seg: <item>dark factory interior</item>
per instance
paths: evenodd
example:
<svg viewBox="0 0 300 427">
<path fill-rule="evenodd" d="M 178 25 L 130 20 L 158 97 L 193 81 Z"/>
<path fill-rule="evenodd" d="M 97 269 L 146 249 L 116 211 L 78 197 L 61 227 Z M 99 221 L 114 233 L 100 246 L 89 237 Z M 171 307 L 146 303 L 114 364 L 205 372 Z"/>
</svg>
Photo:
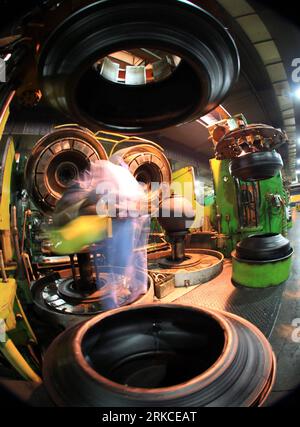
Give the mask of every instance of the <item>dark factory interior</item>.
<svg viewBox="0 0 300 427">
<path fill-rule="evenodd" d="M 0 403 L 0 407 L 192 408 L 213 407 L 297 407 L 300 403 L 300 142 L 300 19 L 290 5 L 258 0 L 0 0 Z"/>
</svg>

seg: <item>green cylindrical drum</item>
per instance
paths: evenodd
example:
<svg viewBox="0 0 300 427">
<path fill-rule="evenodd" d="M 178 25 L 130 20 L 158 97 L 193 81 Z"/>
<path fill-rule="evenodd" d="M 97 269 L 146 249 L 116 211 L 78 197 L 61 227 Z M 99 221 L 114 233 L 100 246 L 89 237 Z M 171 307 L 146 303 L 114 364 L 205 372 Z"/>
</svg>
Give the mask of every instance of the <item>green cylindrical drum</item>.
<svg viewBox="0 0 300 427">
<path fill-rule="evenodd" d="M 280 285 L 288 279 L 291 271 L 293 249 L 290 249 L 289 253 L 283 257 L 272 260 L 251 260 L 238 258 L 235 251 L 232 252 L 232 284 L 254 288 L 263 288 Z"/>
</svg>

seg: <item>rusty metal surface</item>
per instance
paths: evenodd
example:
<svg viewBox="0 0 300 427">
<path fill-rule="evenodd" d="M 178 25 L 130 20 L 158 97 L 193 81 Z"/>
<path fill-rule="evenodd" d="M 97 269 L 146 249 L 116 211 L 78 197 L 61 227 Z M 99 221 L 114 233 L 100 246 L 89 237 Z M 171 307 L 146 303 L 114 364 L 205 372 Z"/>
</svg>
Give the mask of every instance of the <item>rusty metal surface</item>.
<svg viewBox="0 0 300 427">
<path fill-rule="evenodd" d="M 163 263 L 161 262 L 166 260 L 166 253 L 162 252 L 160 258 L 157 253 L 155 257 L 148 258 L 148 267 L 149 273 L 160 273 L 173 275 L 175 284 L 175 287 L 185 287 L 208 282 L 218 275 L 222 270 L 224 256 L 219 252 L 206 249 L 189 249 L 186 253 L 186 257 L 190 256 L 190 260 L 179 263 L 175 269 L 176 263 L 172 264 L 168 267 L 167 263 L 162 267 Z"/>
</svg>

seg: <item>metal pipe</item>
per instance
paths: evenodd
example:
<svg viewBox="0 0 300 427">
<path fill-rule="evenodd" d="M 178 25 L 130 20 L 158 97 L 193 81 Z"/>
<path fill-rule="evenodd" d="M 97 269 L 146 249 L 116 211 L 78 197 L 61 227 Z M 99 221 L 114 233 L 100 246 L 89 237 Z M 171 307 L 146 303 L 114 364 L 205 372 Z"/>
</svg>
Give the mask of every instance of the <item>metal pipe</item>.
<svg viewBox="0 0 300 427">
<path fill-rule="evenodd" d="M 90 291 L 94 286 L 93 274 L 93 270 L 91 261 L 89 253 L 78 253 L 77 256 L 78 263 L 80 275 L 80 280 L 76 281 L 74 287 L 79 291 Z"/>
<path fill-rule="evenodd" d="M 179 262 L 184 260 L 185 258 L 185 244 L 184 239 L 180 238 L 182 239 L 175 239 L 171 244 L 172 248 L 172 252 L 171 257 L 172 257 L 172 261 L 176 261 Z"/>
<path fill-rule="evenodd" d="M 21 253 L 25 252 L 24 251 L 24 247 L 26 234 L 26 229 L 27 219 L 31 214 L 31 210 L 29 209 L 27 209 L 24 213 L 23 225 L 22 230 L 21 248 Z"/>
<path fill-rule="evenodd" d="M 9 362 L 25 380 L 35 381 L 33 382 L 41 383 L 41 379 L 33 370 L 26 361 L 22 355 L 16 347 L 11 339 L 7 339 L 6 342 L 0 342 L 0 351 L 3 355 Z"/>
<path fill-rule="evenodd" d="M 6 114 L 10 104 L 16 92 L 13 90 L 11 90 L 4 94 L 3 95 L 0 91 L 0 109 L 1 107 L 0 116 L 0 122 L 1 124 Z"/>
<path fill-rule="evenodd" d="M 3 252 L 4 251 L 0 250 L 0 266 L 2 278 L 2 282 L 5 283 L 9 282 L 8 281 L 8 280 L 5 269 L 3 254 Z"/>
<path fill-rule="evenodd" d="M 17 213 L 16 206 L 12 206 L 11 217 L 12 225 L 11 223 L 13 240 L 14 245 L 16 260 L 17 261 L 18 273 L 20 279 L 24 279 L 25 277 L 23 264 L 20 250 L 19 239 L 19 234 L 17 224 Z"/>
<path fill-rule="evenodd" d="M 70 260 L 70 263 L 72 275 L 74 282 L 75 286 L 77 283 L 76 271 L 75 267 L 74 258 L 74 254 L 70 254 L 69 256 Z"/>
</svg>

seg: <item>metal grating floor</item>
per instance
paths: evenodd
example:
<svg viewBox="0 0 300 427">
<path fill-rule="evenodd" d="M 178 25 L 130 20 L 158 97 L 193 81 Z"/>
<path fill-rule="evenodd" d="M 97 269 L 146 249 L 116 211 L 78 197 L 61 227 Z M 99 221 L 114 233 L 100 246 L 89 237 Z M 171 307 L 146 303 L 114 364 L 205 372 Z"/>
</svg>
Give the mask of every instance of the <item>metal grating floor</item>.
<svg viewBox="0 0 300 427">
<path fill-rule="evenodd" d="M 259 289 L 237 288 L 231 284 L 231 273 L 232 269 L 230 260 L 225 260 L 223 270 L 221 274 L 211 281 L 201 285 L 182 296 L 173 300 L 174 303 L 191 305 L 205 307 L 212 309 L 225 311 L 236 314 L 248 320 L 259 328 L 263 332 L 266 337 L 269 337 L 275 324 L 280 307 L 283 292 L 285 285 L 264 289 Z"/>
</svg>

